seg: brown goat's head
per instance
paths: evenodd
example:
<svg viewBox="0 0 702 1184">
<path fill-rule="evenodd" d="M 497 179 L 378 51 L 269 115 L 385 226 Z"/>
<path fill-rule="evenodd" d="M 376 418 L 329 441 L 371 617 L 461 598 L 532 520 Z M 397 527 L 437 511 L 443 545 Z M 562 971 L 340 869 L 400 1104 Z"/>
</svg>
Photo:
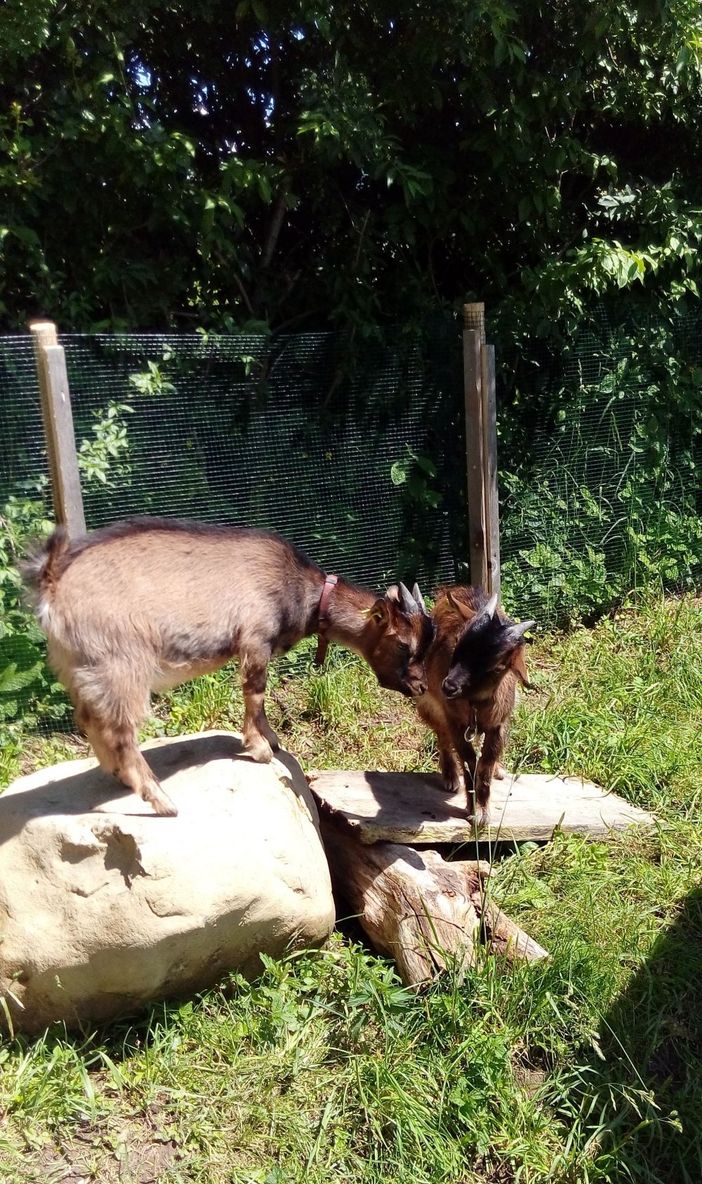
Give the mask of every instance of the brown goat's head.
<svg viewBox="0 0 702 1184">
<path fill-rule="evenodd" d="M 510 669 L 525 683 L 524 668 L 519 659 L 526 631 L 534 626 L 534 621 L 515 623 L 497 616 L 497 596 L 493 597 L 484 607 L 476 612 L 449 595 L 450 602 L 467 622 L 456 642 L 448 673 L 442 684 L 442 692 L 448 698 L 462 698 L 478 701 L 491 698 L 499 684 Z"/>
<path fill-rule="evenodd" d="M 368 612 L 369 621 L 373 627 L 368 647 L 364 655 L 374 671 L 381 686 L 408 696 L 422 695 L 426 691 L 425 656 L 434 635 L 434 625 L 426 610 L 420 590 L 415 583 L 412 593 L 401 583 L 387 589 L 385 596 L 378 598 Z"/>
</svg>

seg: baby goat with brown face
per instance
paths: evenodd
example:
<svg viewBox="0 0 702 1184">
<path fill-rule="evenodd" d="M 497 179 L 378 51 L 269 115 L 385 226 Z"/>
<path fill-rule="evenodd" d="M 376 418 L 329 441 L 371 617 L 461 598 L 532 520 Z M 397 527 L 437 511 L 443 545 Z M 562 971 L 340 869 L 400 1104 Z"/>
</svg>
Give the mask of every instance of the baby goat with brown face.
<svg viewBox="0 0 702 1184">
<path fill-rule="evenodd" d="M 173 815 L 177 812 L 139 751 L 136 731 L 147 713 L 150 694 L 220 668 L 232 657 L 239 656 L 245 706 L 244 741 L 253 760 L 268 762 L 279 743 L 265 716 L 264 703 L 268 663 L 273 655 L 285 652 L 303 638 L 316 632 L 357 652 L 371 665 L 381 685 L 409 696 L 425 691 L 423 658 L 434 632 L 416 584 L 413 595 L 403 585 L 392 586 L 383 597 L 325 574 L 296 548 L 276 535 L 254 529 L 207 526 L 199 523 L 148 518 L 127 520 L 70 543 L 60 527 L 23 569 L 34 592 L 38 619 L 48 638 L 49 661 L 73 699 L 77 723 L 89 739 L 101 766 L 150 803 L 157 814 Z"/>
<path fill-rule="evenodd" d="M 475 815 L 482 821 L 486 820 L 491 783 L 504 748 L 508 726 L 515 703 L 517 682 L 528 685 L 524 653 L 524 634 L 535 622 L 513 623 L 497 608 L 497 597 L 489 599 L 483 591 L 474 587 L 457 586 L 439 589 L 433 615 L 436 633 L 426 658 L 428 693 L 415 701 L 419 714 L 437 735 L 441 768 L 446 787 L 451 793 L 475 791 Z M 477 759 L 471 738 L 484 735 L 480 755 Z"/>
</svg>

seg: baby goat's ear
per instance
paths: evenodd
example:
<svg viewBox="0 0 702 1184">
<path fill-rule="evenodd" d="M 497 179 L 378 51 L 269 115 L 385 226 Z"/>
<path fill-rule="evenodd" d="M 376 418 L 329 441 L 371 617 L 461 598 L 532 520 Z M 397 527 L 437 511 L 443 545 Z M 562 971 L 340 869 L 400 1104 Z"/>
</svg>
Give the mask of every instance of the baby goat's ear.
<svg viewBox="0 0 702 1184">
<path fill-rule="evenodd" d="M 529 681 L 525 658 L 524 648 L 520 646 L 512 650 L 509 662 L 511 669 L 518 678 L 526 690 L 533 689 L 533 684 Z"/>
<path fill-rule="evenodd" d="M 474 611 L 462 602 L 454 597 L 451 589 L 448 589 L 446 593 L 448 601 L 451 605 L 465 621 L 470 621 L 474 619 L 475 615 Z"/>
<path fill-rule="evenodd" d="M 535 626 L 535 622 L 531 620 L 517 624 L 511 623 L 504 627 L 500 641 L 501 645 L 508 655 L 508 664 L 526 689 L 532 689 L 532 685 L 529 681 L 524 652 L 524 635 L 527 631 Z"/>
<path fill-rule="evenodd" d="M 395 599 L 389 596 L 389 589 L 387 597 L 378 597 L 374 603 L 367 611 L 368 618 L 376 623 L 383 629 L 387 629 L 390 623 L 391 615 L 391 604 Z"/>
</svg>

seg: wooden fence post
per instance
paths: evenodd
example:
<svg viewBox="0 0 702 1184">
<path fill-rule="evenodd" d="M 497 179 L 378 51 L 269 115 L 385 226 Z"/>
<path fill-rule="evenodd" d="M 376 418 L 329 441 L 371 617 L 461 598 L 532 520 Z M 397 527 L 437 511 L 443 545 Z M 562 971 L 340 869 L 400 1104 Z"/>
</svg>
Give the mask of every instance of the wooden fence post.
<svg viewBox="0 0 702 1184">
<path fill-rule="evenodd" d="M 56 521 L 65 526 L 71 538 L 84 534 L 86 530 L 64 350 L 58 343 L 56 325 L 51 322 L 36 322 L 29 325 L 33 336 L 54 509 Z"/>
<path fill-rule="evenodd" d="M 495 361 L 495 345 L 483 345 L 481 349 L 481 392 L 483 436 L 484 510 L 488 585 L 487 589 L 491 595 L 496 594 L 499 599 L 501 590 L 499 507 L 497 457 Z"/>
<path fill-rule="evenodd" d="M 486 345 L 484 303 L 464 304 L 463 352 L 466 435 L 470 579 L 472 584 L 483 588 L 490 593 L 500 593 L 499 516 L 497 478 L 495 376 L 494 347 Z"/>
</svg>

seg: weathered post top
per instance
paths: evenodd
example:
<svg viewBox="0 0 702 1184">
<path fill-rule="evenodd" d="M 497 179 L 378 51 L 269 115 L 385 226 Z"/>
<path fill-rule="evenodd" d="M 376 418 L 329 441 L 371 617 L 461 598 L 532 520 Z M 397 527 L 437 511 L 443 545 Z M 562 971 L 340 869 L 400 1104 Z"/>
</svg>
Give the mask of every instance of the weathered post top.
<svg viewBox="0 0 702 1184">
<path fill-rule="evenodd" d="M 479 332 L 481 344 L 484 344 L 486 340 L 485 327 L 485 306 L 483 301 L 463 304 L 463 315 L 464 329 L 469 330 L 475 330 Z"/>
<path fill-rule="evenodd" d="M 48 464 L 56 522 L 65 525 L 71 538 L 82 536 L 86 530 L 64 348 L 59 343 L 56 323 L 38 320 L 28 325 L 33 338 Z"/>
<path fill-rule="evenodd" d="M 29 323 L 29 329 L 33 336 L 34 340 L 35 348 L 44 347 L 56 346 L 58 342 L 57 329 L 55 323 L 48 321 L 37 321 Z"/>
</svg>

